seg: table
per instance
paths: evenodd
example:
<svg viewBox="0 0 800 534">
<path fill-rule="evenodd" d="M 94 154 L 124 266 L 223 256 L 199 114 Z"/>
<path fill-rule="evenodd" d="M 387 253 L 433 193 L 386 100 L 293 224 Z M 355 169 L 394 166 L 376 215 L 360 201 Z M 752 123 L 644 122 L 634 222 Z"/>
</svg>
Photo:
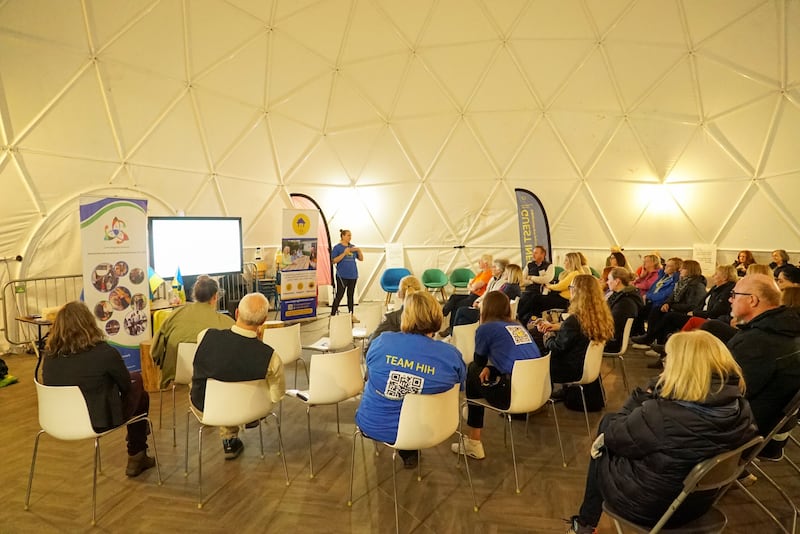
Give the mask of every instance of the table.
<svg viewBox="0 0 800 534">
<path fill-rule="evenodd" d="M 34 316 L 25 316 L 21 317 L 16 317 L 16 320 L 22 323 L 37 326 L 37 338 L 36 345 L 41 355 L 43 353 L 48 333 L 42 334 L 42 328 L 52 326 L 52 321 Z"/>
</svg>

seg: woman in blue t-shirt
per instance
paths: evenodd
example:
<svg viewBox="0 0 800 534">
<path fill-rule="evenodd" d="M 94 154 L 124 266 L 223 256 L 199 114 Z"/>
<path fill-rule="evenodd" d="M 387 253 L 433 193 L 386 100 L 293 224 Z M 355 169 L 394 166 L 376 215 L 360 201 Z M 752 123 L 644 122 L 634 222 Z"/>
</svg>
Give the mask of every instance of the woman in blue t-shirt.
<svg viewBox="0 0 800 534">
<path fill-rule="evenodd" d="M 510 386 L 511 376 L 515 361 L 520 360 L 539 358 L 541 354 L 526 328 L 512 319 L 509 297 L 498 290 L 485 293 L 481 307 L 480 325 L 476 331 L 474 360 L 468 367 L 466 386 L 466 394 L 468 399 L 484 398 L 489 404 L 500 409 L 507 409 L 510 405 L 511 390 Z M 465 454 L 476 459 L 483 459 L 485 454 L 481 439 L 481 430 L 483 426 L 484 407 L 468 403 L 468 435 L 464 440 L 464 451 L 457 442 L 450 447 L 453 452 Z"/>
<path fill-rule="evenodd" d="M 346 289 L 348 301 L 348 310 L 352 316 L 354 309 L 354 293 L 358 275 L 356 260 L 363 261 L 363 255 L 360 249 L 351 244 L 351 230 L 340 229 L 341 242 L 333 247 L 331 254 L 332 263 L 336 265 L 336 294 L 331 309 L 331 315 L 336 315 L 338 312 L 338 307 L 343 297 Z"/>
</svg>

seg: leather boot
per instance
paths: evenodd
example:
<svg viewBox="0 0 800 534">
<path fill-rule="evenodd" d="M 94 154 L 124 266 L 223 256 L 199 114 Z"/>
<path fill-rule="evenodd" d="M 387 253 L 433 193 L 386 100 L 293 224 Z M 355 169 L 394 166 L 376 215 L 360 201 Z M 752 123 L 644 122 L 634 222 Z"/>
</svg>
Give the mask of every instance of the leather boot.
<svg viewBox="0 0 800 534">
<path fill-rule="evenodd" d="M 155 459 L 147 456 L 146 449 L 128 457 L 128 461 L 126 471 L 126 475 L 129 477 L 136 477 L 144 471 L 154 466 L 155 464 Z"/>
</svg>

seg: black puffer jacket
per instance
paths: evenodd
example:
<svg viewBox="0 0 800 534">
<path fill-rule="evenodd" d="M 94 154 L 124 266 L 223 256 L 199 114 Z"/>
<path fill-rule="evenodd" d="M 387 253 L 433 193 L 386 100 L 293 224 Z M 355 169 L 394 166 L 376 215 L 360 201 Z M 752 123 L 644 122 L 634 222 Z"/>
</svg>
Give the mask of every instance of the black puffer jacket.
<svg viewBox="0 0 800 534">
<path fill-rule="evenodd" d="M 738 377 L 732 377 L 719 393 L 713 393 L 719 386 L 719 382 L 712 384 L 712 392 L 702 404 L 665 399 L 637 388 L 620 412 L 606 416 L 601 423 L 600 432 L 604 433 L 606 451 L 598 460 L 598 476 L 601 493 L 610 506 L 630 520 L 647 525 L 653 525 L 681 491 L 683 479 L 696 464 L 703 460 L 733 449 L 746 442 L 757 434 L 752 413 L 738 389 Z M 675 526 L 691 520 L 705 512 L 712 505 L 713 496 L 700 496 L 693 494 L 676 512 L 669 524 Z"/>
<path fill-rule="evenodd" d="M 640 292 L 637 287 L 628 286 L 620 291 L 611 293 L 607 301 L 614 319 L 615 329 L 614 339 L 607 341 L 604 351 L 608 352 L 618 352 L 621 347 L 625 324 L 628 318 L 636 318 L 640 311 L 644 305 Z"/>
<path fill-rule="evenodd" d="M 702 276 L 688 276 L 678 280 L 672 293 L 666 302 L 670 307 L 670 311 L 674 311 L 686 313 L 690 311 L 700 310 L 702 308 L 706 294 L 706 279 Z"/>
<path fill-rule="evenodd" d="M 730 315 L 731 309 L 731 304 L 729 300 L 730 292 L 735 288 L 735 282 L 729 281 L 719 286 L 715 286 L 709 290 L 701 305 L 701 309 L 705 303 L 706 311 L 701 310 L 694 311 L 693 315 L 697 317 L 714 319 Z"/>
<path fill-rule="evenodd" d="M 589 338 L 583 333 L 576 315 L 572 314 L 562 323 L 555 336 L 545 338 L 544 346 L 551 354 L 550 367 L 552 381 L 558 383 L 570 382 L 579 380 L 583 373 L 585 354 L 590 342 Z"/>
<path fill-rule="evenodd" d="M 782 417 L 782 410 L 800 388 L 800 313 L 795 308 L 779 307 L 762 313 L 747 323 L 739 326 L 740 330 L 726 344 L 741 367 L 747 387 L 746 396 L 750 403 L 759 428 L 762 434 L 767 434 Z"/>
</svg>

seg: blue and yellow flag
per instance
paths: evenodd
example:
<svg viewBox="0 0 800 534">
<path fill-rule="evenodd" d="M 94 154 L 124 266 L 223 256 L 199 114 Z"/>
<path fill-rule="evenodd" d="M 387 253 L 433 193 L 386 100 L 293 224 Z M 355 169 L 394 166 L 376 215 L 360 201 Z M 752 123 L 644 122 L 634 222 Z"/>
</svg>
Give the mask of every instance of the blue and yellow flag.
<svg viewBox="0 0 800 534">
<path fill-rule="evenodd" d="M 173 289 L 179 297 L 181 303 L 185 303 L 186 299 L 185 288 L 182 276 L 180 271 L 180 267 L 177 267 L 176 273 L 173 279 L 172 284 Z"/>
<path fill-rule="evenodd" d="M 150 300 L 154 299 L 157 289 L 163 284 L 164 280 L 156 273 L 152 267 L 148 267 L 148 276 L 150 292 Z"/>
</svg>

